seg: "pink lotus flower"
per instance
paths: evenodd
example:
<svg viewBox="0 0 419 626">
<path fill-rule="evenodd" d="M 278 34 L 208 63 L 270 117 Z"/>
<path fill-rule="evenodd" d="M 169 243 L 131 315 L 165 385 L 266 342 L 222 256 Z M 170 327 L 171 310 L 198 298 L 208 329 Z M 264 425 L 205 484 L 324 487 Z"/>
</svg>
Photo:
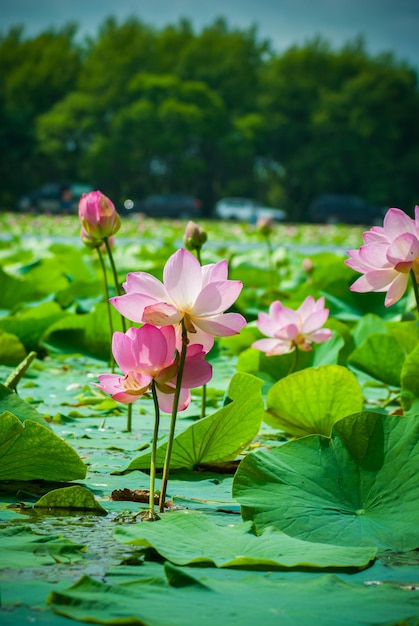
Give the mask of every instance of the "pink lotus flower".
<svg viewBox="0 0 419 626">
<path fill-rule="evenodd" d="M 364 244 L 357 250 L 348 250 L 349 258 L 345 262 L 348 266 L 364 275 L 357 279 L 350 289 L 356 292 L 387 292 L 385 303 L 386 308 L 398 301 L 403 295 L 406 289 L 411 268 L 415 273 L 417 281 L 419 277 L 419 207 L 415 206 L 415 221 L 398 208 L 390 208 L 385 216 L 383 227 L 373 227 L 363 234 Z"/>
<path fill-rule="evenodd" d="M 83 194 L 79 203 L 79 217 L 85 233 L 93 240 L 102 240 L 113 235 L 119 230 L 121 222 L 118 214 L 112 201 L 99 191 L 94 191 L 87 194 Z"/>
<path fill-rule="evenodd" d="M 275 301 L 270 305 L 269 314 L 259 312 L 257 326 L 261 332 L 269 338 L 257 340 L 251 346 L 265 352 L 269 356 L 286 354 L 297 348 L 303 351 L 310 351 L 312 343 L 323 343 L 332 337 L 331 329 L 321 328 L 328 318 L 329 310 L 324 308 L 324 300 L 323 296 L 316 302 L 312 296 L 308 296 L 297 310 L 284 307 L 280 301 Z"/>
<path fill-rule="evenodd" d="M 129 273 L 123 286 L 126 291 L 125 295 L 114 297 L 109 300 L 121 314 L 131 321 L 149 323 L 161 327 L 169 325 L 178 325 L 184 320 L 190 342 L 202 344 L 207 352 L 213 344 L 213 336 L 226 336 L 237 334 L 246 323 L 244 317 L 236 313 L 224 313 L 236 300 L 242 288 L 241 281 L 227 279 L 227 261 L 201 266 L 193 254 L 184 249 L 180 249 L 169 258 L 164 268 L 163 283 L 153 276 L 144 272 Z"/>
<path fill-rule="evenodd" d="M 115 332 L 112 341 L 112 349 L 115 359 L 124 375 L 112 374 L 98 375 L 99 382 L 96 386 L 111 395 L 113 399 L 123 403 L 133 403 L 149 391 L 154 379 L 160 410 L 171 414 L 178 371 L 178 354 L 176 350 L 176 335 L 173 326 L 168 326 L 160 329 L 148 324 L 140 328 L 129 328 L 126 333 Z M 182 385 L 178 410 L 182 411 L 189 405 L 191 397 L 189 389 L 205 385 L 212 377 L 212 366 L 204 360 L 205 353 L 200 345 L 195 344 L 187 347 L 186 357 L 182 380 Z"/>
</svg>

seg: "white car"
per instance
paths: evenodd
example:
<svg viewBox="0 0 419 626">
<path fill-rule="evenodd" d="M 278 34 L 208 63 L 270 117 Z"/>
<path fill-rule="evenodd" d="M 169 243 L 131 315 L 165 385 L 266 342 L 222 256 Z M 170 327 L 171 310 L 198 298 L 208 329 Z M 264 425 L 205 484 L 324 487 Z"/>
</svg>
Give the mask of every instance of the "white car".
<svg viewBox="0 0 419 626">
<path fill-rule="evenodd" d="M 252 223 L 256 223 L 259 218 L 271 219 L 277 221 L 283 221 L 286 217 L 286 212 L 280 209 L 273 208 L 262 206 L 252 199 L 237 197 L 220 199 L 215 206 L 215 216 L 221 219 L 228 220 L 233 220 Z"/>
</svg>

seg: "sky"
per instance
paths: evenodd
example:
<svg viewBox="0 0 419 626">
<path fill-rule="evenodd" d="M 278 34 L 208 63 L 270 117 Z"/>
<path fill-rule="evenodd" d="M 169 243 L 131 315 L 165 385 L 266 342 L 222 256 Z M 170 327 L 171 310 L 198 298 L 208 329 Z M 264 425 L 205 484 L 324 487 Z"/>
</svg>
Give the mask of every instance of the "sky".
<svg viewBox="0 0 419 626">
<path fill-rule="evenodd" d="M 257 24 L 259 39 L 269 39 L 274 50 L 281 52 L 295 44 L 300 45 L 319 35 L 328 41 L 336 49 L 360 35 L 364 36 L 367 52 L 373 55 L 388 51 L 392 51 L 398 61 L 406 61 L 419 70 L 419 0 L 205 0 L 0 0 L 0 32 L 6 34 L 11 26 L 23 24 L 25 35 L 31 37 L 50 27 L 58 28 L 71 21 L 79 24 L 79 35 L 96 35 L 99 27 L 105 18 L 112 15 L 120 22 L 133 15 L 146 23 L 158 28 L 178 22 L 181 17 L 188 17 L 197 31 L 210 24 L 218 17 L 224 16 L 231 27 L 246 28 Z"/>
</svg>

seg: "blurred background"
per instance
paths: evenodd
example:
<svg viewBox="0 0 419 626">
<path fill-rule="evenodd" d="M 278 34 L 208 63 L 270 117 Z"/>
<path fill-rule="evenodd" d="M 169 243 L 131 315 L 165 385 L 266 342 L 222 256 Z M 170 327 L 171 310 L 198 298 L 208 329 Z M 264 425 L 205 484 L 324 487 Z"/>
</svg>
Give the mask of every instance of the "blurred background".
<svg viewBox="0 0 419 626">
<path fill-rule="evenodd" d="M 198 3 L 191 0 L 120 1 L 72 0 L 2 0 L 0 11 L 0 209 L 10 211 L 74 212 L 80 194 L 96 187 L 110 197 L 122 213 L 141 212 L 159 217 L 212 217 L 254 220 L 257 211 L 273 210 L 273 219 L 306 222 L 379 223 L 384 209 L 394 205 L 410 213 L 419 201 L 419 112 L 418 67 L 419 2 L 412 0 L 271 0 Z"/>
</svg>

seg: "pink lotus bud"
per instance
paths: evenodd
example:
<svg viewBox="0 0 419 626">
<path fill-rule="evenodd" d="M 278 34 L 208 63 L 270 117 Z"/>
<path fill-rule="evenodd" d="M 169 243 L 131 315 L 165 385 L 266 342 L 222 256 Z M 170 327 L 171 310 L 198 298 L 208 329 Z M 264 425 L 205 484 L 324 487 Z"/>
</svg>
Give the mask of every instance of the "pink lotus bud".
<svg viewBox="0 0 419 626">
<path fill-rule="evenodd" d="M 102 240 L 113 235 L 119 230 L 121 221 L 119 216 L 112 201 L 99 191 L 94 191 L 82 196 L 79 203 L 79 218 L 86 234 L 94 240 Z"/>
<path fill-rule="evenodd" d="M 309 258 L 304 258 L 302 262 L 302 267 L 304 271 L 308 274 L 311 274 L 313 270 L 314 266 L 314 265 L 311 259 Z"/>
<path fill-rule="evenodd" d="M 265 237 L 268 237 L 272 232 L 274 227 L 274 223 L 272 219 L 264 217 L 260 217 L 257 221 L 256 226 L 257 230 Z"/>
<path fill-rule="evenodd" d="M 189 221 L 186 227 L 184 235 L 184 243 L 186 249 L 191 250 L 200 249 L 204 244 L 207 240 L 207 233 L 200 228 L 195 222 Z"/>
</svg>

